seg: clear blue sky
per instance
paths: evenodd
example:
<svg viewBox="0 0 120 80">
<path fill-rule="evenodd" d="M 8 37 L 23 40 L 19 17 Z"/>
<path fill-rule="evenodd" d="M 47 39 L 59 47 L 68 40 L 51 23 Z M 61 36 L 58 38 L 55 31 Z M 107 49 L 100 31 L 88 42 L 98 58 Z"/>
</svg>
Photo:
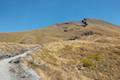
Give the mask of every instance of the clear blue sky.
<svg viewBox="0 0 120 80">
<path fill-rule="evenodd" d="M 93 18 L 102 19 L 111 22 L 115 24 L 120 25 L 120 0 L 0 0 L 0 32 L 6 32 L 21 31 L 33 29 L 39 28 L 45 26 L 52 25 L 54 24 L 63 22 L 68 21 L 78 21 L 82 18 L 86 17 Z"/>
</svg>

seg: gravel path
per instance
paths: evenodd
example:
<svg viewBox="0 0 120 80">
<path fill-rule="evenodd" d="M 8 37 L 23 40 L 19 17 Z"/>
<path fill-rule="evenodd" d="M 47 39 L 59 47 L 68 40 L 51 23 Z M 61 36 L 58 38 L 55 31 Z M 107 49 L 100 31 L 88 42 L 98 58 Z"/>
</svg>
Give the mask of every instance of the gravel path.
<svg viewBox="0 0 120 80">
<path fill-rule="evenodd" d="M 25 57 L 28 55 L 32 54 L 32 53 L 40 48 L 41 47 L 35 47 L 35 48 L 22 54 L 16 56 L 6 59 L 1 60 L 0 63 L 0 80 L 41 80 L 39 76 L 34 72 L 36 71 L 32 71 L 34 70 L 28 68 L 27 66 L 23 66 L 23 65 L 19 63 L 15 64 L 16 63 L 11 63 L 11 61 L 16 61 L 14 60 L 18 61 L 18 59 Z"/>
<path fill-rule="evenodd" d="M 11 77 L 9 71 L 9 66 L 7 62 L 5 61 L 0 61 L 0 80 L 11 80 Z"/>
</svg>

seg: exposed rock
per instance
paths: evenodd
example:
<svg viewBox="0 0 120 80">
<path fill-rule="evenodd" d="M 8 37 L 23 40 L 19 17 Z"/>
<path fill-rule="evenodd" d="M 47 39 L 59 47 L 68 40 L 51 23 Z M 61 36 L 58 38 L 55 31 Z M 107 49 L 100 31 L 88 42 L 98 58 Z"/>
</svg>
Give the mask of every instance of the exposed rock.
<svg viewBox="0 0 120 80">
<path fill-rule="evenodd" d="M 73 36 L 67 40 L 75 40 L 80 38 L 76 36 Z"/>
<path fill-rule="evenodd" d="M 83 36 L 89 36 L 95 34 L 93 31 L 85 31 L 80 35 Z"/>
</svg>

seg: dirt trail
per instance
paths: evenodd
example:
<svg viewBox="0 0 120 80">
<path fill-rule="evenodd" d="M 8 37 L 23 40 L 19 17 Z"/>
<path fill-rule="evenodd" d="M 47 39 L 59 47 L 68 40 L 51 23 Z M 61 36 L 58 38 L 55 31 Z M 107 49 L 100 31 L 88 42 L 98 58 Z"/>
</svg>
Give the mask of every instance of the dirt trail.
<svg viewBox="0 0 120 80">
<path fill-rule="evenodd" d="M 10 76 L 8 63 L 5 61 L 0 61 L 0 80 L 11 80 L 11 77 Z"/>
<path fill-rule="evenodd" d="M 10 62 L 10 61 L 25 57 L 28 55 L 32 54 L 33 52 L 41 48 L 39 47 L 41 46 L 37 47 L 39 46 L 35 47 L 35 48 L 28 51 L 24 53 L 10 58 L 4 59 L 0 61 L 0 80 L 40 80 L 40 77 L 31 69 L 30 69 L 26 66 L 17 66 L 22 64 L 20 64 L 16 65 L 8 62 Z M 12 66 L 16 66 L 14 67 L 18 68 L 18 72 L 22 72 L 20 73 L 24 76 L 20 78 L 19 75 L 20 74 L 16 74 L 10 71 L 10 67 Z"/>
</svg>

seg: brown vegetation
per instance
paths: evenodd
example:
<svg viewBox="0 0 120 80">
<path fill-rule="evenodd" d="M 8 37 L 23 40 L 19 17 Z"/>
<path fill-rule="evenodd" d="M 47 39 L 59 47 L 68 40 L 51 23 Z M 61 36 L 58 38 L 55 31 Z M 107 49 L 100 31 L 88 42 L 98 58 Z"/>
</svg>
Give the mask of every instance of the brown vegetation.
<svg viewBox="0 0 120 80">
<path fill-rule="evenodd" d="M 59 24 L 49 27 L 43 29 L 30 31 L 26 32 L 10 33 L 0 33 L 0 41 L 3 42 L 12 42 L 20 45 L 20 46 L 16 46 L 20 48 L 22 45 L 25 46 L 25 44 L 29 46 L 28 44 L 41 44 L 43 47 L 38 51 L 32 55 L 29 55 L 25 58 L 24 58 L 22 62 L 26 65 L 35 70 L 38 74 L 44 80 L 119 80 L 120 78 L 120 32 L 120 28 L 116 26 L 109 23 L 107 23 L 103 21 L 91 19 L 87 19 L 87 27 L 82 27 L 79 23 L 69 22 L 61 24 Z M 15 50 L 17 49 L 16 48 L 15 46 Z"/>
</svg>

